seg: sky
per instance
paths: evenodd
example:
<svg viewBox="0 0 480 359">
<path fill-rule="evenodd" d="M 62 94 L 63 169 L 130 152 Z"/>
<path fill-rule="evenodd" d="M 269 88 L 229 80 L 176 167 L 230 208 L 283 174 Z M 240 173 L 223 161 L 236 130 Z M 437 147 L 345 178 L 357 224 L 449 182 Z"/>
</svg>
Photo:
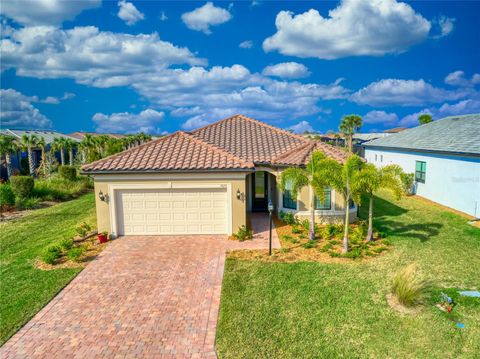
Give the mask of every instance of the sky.
<svg viewBox="0 0 480 359">
<path fill-rule="evenodd" d="M 376 132 L 399 126 L 410 127 L 417 125 L 418 114 L 429 113 L 435 119 L 480 111 L 480 1 L 438 1 L 401 2 L 396 0 L 290 1 L 239 1 L 229 2 L 177 1 L 113 1 L 3 0 L 0 9 L 1 33 L 0 45 L 1 63 L 1 128 L 52 129 L 65 133 L 80 131 L 163 134 L 181 130 L 188 131 L 238 113 L 296 132 L 337 130 L 342 117 L 349 114 L 361 114 L 364 124 L 360 132 Z"/>
</svg>

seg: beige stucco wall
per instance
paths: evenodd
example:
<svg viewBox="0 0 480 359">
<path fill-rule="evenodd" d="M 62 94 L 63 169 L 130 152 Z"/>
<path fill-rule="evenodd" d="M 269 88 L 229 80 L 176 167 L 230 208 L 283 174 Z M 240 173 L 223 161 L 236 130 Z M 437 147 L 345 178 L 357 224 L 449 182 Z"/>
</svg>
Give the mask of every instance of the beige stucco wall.
<svg viewBox="0 0 480 359">
<path fill-rule="evenodd" d="M 110 197 L 108 203 L 104 202 L 99 199 L 99 192 L 101 191 L 105 194 L 111 194 L 111 186 L 120 185 L 131 185 L 138 189 L 145 188 L 146 190 L 150 186 L 160 185 L 169 182 L 175 185 L 188 185 L 193 187 L 197 184 L 201 185 L 210 184 L 214 184 L 231 185 L 232 223 L 232 232 L 236 232 L 240 226 L 246 225 L 246 196 L 241 196 L 241 199 L 237 199 L 237 190 L 244 194 L 246 193 L 245 182 L 246 173 L 229 173 L 225 174 L 212 172 L 201 174 L 183 174 L 169 175 L 165 174 L 135 175 L 131 174 L 125 175 L 95 175 L 94 177 L 97 220 L 97 226 L 99 231 L 105 231 L 112 232 L 110 208 L 113 199 Z"/>
</svg>

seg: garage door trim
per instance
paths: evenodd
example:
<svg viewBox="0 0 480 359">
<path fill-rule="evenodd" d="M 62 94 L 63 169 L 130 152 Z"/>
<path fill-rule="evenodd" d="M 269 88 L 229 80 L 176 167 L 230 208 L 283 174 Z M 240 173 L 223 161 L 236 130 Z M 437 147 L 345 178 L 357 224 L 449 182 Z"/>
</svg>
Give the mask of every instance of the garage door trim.
<svg viewBox="0 0 480 359">
<path fill-rule="evenodd" d="M 144 190 L 167 189 L 191 189 L 226 188 L 227 221 L 227 234 L 232 235 L 232 212 L 231 189 L 231 183 L 177 183 L 169 181 L 164 183 L 148 184 L 114 184 L 116 185 L 109 184 L 108 188 L 110 205 L 109 207 L 111 228 L 110 232 L 113 237 L 118 236 L 119 230 L 118 226 L 119 224 L 117 218 L 117 205 L 116 203 L 118 190 L 139 190 L 144 189 Z"/>
</svg>

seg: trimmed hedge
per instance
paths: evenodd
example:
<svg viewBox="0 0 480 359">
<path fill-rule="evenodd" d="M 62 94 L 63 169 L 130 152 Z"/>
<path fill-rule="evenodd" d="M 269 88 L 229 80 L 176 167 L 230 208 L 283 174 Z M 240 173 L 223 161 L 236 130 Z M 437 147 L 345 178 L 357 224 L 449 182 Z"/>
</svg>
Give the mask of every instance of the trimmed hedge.
<svg viewBox="0 0 480 359">
<path fill-rule="evenodd" d="M 15 196 L 10 185 L 8 184 L 0 184 L 0 207 L 2 208 L 5 206 L 13 206 L 15 203 Z"/>
<path fill-rule="evenodd" d="M 75 181 L 77 178 L 77 171 L 75 167 L 73 166 L 59 166 L 58 171 L 59 174 L 61 178 L 72 181 Z"/>
<path fill-rule="evenodd" d="M 30 197 L 32 195 L 34 187 L 34 181 L 33 177 L 29 176 L 14 176 L 10 178 L 10 182 L 12 190 L 16 197 L 21 199 Z"/>
</svg>

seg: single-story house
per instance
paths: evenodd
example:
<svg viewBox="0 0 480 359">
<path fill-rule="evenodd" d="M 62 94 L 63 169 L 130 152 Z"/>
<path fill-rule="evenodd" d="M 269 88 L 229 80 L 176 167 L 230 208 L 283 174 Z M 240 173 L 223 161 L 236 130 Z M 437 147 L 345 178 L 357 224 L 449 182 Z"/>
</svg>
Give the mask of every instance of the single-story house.
<svg viewBox="0 0 480 359">
<path fill-rule="evenodd" d="M 480 217 L 480 113 L 462 116 L 452 116 L 397 133 L 397 134 L 365 143 L 365 157 L 367 161 L 378 166 L 397 164 L 406 172 L 415 174 L 415 181 L 414 192 L 418 195 L 443 205 L 476 217 Z"/>
<path fill-rule="evenodd" d="M 293 166 L 304 166 L 313 150 L 319 150 L 340 162 L 346 161 L 346 151 L 319 141 L 315 141 L 269 125 L 242 115 L 235 115 L 191 132 L 180 131 L 92 163 L 82 166 L 82 172 L 94 178 L 98 231 L 107 231 L 113 235 L 208 234 L 233 234 L 241 225 L 246 225 L 248 212 L 265 211 L 270 200 L 277 211 L 292 212 L 301 217 L 309 215 L 310 205 L 315 206 L 315 213 L 320 221 L 342 221 L 344 212 L 344 205 L 341 195 L 326 187 L 326 201 L 310 203 L 309 188 L 304 188 L 294 200 L 291 191 L 280 192 L 277 181 L 283 169 Z M 356 209 L 353 204 L 350 208 L 352 222 L 356 217 Z"/>
</svg>

